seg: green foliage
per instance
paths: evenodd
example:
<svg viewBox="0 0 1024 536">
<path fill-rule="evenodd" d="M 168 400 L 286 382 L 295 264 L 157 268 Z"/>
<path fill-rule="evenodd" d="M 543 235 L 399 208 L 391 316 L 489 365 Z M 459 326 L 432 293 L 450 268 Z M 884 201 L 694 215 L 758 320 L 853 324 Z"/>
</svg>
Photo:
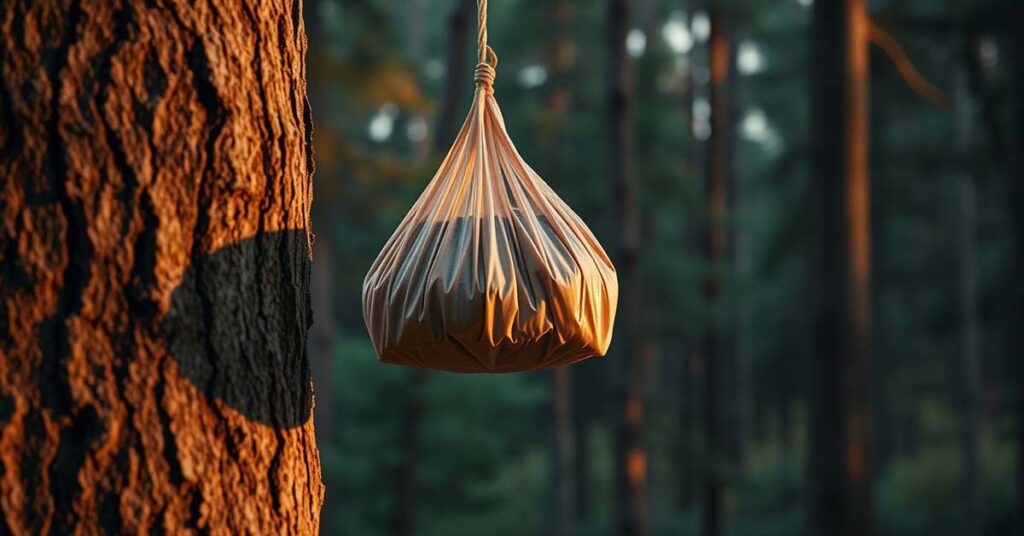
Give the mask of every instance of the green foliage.
<svg viewBox="0 0 1024 536">
<path fill-rule="evenodd" d="M 878 507 L 879 533 L 883 535 L 915 536 L 920 535 L 960 535 L 963 524 L 962 511 L 960 507 L 962 478 L 958 445 L 947 435 L 947 440 L 930 442 L 917 453 L 897 459 L 878 485 Z M 1005 530 L 1013 518 L 1013 491 L 1011 482 L 1006 476 L 1013 473 L 1015 448 L 1012 443 L 990 432 L 982 438 L 982 490 L 986 517 L 991 520 L 986 528 L 986 534 L 1006 534 Z M 942 427 L 948 429 L 955 427 L 948 412 L 932 417 L 931 428 Z"/>
</svg>

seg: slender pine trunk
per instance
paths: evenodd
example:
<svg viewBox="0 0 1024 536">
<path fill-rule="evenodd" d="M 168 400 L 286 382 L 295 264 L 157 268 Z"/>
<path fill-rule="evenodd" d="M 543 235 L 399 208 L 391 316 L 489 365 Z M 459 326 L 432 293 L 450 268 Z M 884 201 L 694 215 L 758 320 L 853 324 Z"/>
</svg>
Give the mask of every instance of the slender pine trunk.
<svg viewBox="0 0 1024 536">
<path fill-rule="evenodd" d="M 1024 144 L 1024 103 L 1019 97 L 1024 91 L 1024 34 L 1013 24 L 1008 24 L 1009 31 L 1006 36 L 1006 56 L 1010 81 L 1009 131 L 1003 148 L 1007 190 L 1006 201 L 1011 220 L 1013 241 L 1012 274 L 1024 274 L 1024 210 L 1020 210 L 1024 203 L 1024 153 L 1020 149 Z M 1024 360 L 1018 360 L 1017 397 L 1017 487 L 1016 506 L 1018 521 L 1024 527 Z M 1009 325 L 1016 327 L 1024 325 L 1024 279 L 1017 277 L 1011 281 L 1006 293 L 1010 302 L 1011 317 Z M 1017 21 L 1024 16 L 1024 4 L 1011 0 L 1005 0 L 1004 4 L 1008 9 L 1004 20 Z M 1024 330 L 1014 329 L 1014 348 L 1024 348 Z"/>
<path fill-rule="evenodd" d="M 720 313 L 723 287 L 721 272 L 726 252 L 726 234 L 725 223 L 727 199 L 726 188 L 729 170 L 729 116 L 727 88 L 732 52 L 732 43 L 724 15 L 718 9 L 711 12 L 711 34 L 708 46 L 709 67 L 711 72 L 709 92 L 711 111 L 711 135 L 708 141 L 707 174 L 706 181 L 707 215 L 704 244 L 705 257 L 711 271 L 704 284 L 704 295 L 711 319 L 704 334 L 703 349 L 705 376 L 704 424 L 706 445 L 711 463 L 706 469 L 704 479 L 703 533 L 708 536 L 719 536 L 723 529 L 722 509 L 723 493 L 722 468 L 729 458 L 723 432 L 723 403 L 722 394 L 725 368 Z"/>
<path fill-rule="evenodd" d="M 816 358 L 816 383 L 813 402 L 812 463 L 813 481 L 812 530 L 817 534 L 864 536 L 871 533 L 870 409 L 868 388 L 871 320 L 871 253 L 868 166 L 868 15 L 865 0 L 843 0 L 814 3 L 813 43 L 814 87 L 814 175 L 820 198 L 820 277 Z"/>
<path fill-rule="evenodd" d="M 962 411 L 962 495 L 964 499 L 964 525 L 962 531 L 963 536 L 981 536 L 985 524 L 980 484 L 980 459 L 979 446 L 982 417 L 982 382 L 978 327 L 978 287 L 976 263 L 976 186 L 970 170 L 971 132 L 972 114 L 965 61 L 959 61 L 954 72 L 953 110 L 954 140 L 958 161 L 958 170 L 956 180 L 958 223 L 958 255 L 960 262 L 961 371 L 963 404 Z M 968 44 L 961 43 L 962 55 L 970 53 Z"/>
<path fill-rule="evenodd" d="M 446 88 L 441 101 L 433 147 L 435 153 L 442 154 L 447 151 L 454 139 L 457 119 L 461 109 L 460 104 L 463 97 L 463 88 L 471 78 L 466 66 L 468 40 L 470 29 L 471 15 L 475 8 L 475 0 L 453 0 L 448 22 L 448 33 L 449 37 L 447 59 Z"/>
<path fill-rule="evenodd" d="M 553 439 L 553 475 L 555 502 L 555 534 L 559 536 L 573 536 L 576 531 L 576 484 L 574 459 L 575 455 L 573 411 L 572 369 L 565 366 L 551 370 Z M 550 42 L 549 62 L 552 88 L 549 98 L 549 108 L 560 133 L 572 105 L 572 93 L 569 86 L 569 78 L 575 55 L 575 43 L 572 37 L 570 25 L 574 14 L 569 0 L 555 0 L 551 9 L 555 34 Z M 552 159 L 552 171 L 560 177 L 569 171 L 564 153 L 556 150 Z"/>
<path fill-rule="evenodd" d="M 634 138 L 632 122 L 632 110 L 634 97 L 631 62 L 625 47 L 631 13 L 631 2 L 627 0 L 610 0 L 607 22 L 608 86 L 607 90 L 610 142 L 609 153 L 615 216 L 621 236 L 615 261 L 620 287 L 620 300 L 618 312 L 610 381 L 613 387 L 616 412 L 615 421 L 615 533 L 622 536 L 641 536 L 647 533 L 646 512 L 646 453 L 641 439 L 644 419 L 644 399 L 642 387 L 642 363 L 639 355 L 640 285 L 637 262 L 640 238 Z"/>
</svg>

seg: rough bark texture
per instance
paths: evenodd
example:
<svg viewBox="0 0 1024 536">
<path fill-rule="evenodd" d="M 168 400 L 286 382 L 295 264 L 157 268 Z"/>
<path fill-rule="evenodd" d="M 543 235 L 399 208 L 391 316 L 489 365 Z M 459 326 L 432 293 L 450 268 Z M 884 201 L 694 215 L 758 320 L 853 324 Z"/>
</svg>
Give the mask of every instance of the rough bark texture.
<svg viewBox="0 0 1024 536">
<path fill-rule="evenodd" d="M 814 3 L 814 141 L 814 173 L 820 206 L 820 291 L 816 308 L 818 318 L 812 444 L 813 503 L 812 534 L 864 536 L 870 534 L 871 512 L 869 448 L 870 416 L 868 385 L 871 315 L 871 252 L 868 165 L 868 14 L 865 0 L 845 0 Z"/>
<path fill-rule="evenodd" d="M 610 383 L 614 391 L 615 417 L 615 534 L 623 536 L 647 534 L 647 509 L 646 496 L 647 460 L 642 435 L 644 419 L 644 401 L 639 339 L 640 315 L 640 284 L 637 262 L 640 245 L 640 230 L 638 212 L 638 187 L 635 169 L 635 143 L 632 121 L 632 110 L 634 95 L 631 64 L 625 45 L 630 20 L 631 0 L 610 0 L 607 22 L 608 88 L 607 92 L 610 136 L 609 159 L 616 219 L 621 235 L 615 263 L 620 285 L 620 299 L 613 354 L 614 366 L 610 368 Z"/>
<path fill-rule="evenodd" d="M 0 395 L 0 533 L 27 534 L 130 533 L 315 534 L 323 492 L 311 414 L 311 387 L 305 344 L 309 324 L 310 198 L 309 111 L 305 101 L 304 38 L 299 1 L 206 1 L 16 0 L 0 3 Z"/>
</svg>

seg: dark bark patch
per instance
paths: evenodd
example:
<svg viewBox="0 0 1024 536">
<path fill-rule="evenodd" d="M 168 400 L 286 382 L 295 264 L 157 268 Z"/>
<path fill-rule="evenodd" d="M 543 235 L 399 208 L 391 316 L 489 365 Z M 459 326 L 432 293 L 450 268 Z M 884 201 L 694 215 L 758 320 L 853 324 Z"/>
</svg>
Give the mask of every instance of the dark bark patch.
<svg viewBox="0 0 1024 536">
<path fill-rule="evenodd" d="M 81 306 L 83 293 L 91 276 L 92 245 L 87 234 L 87 220 L 81 200 L 69 195 L 65 142 L 61 129 L 60 99 L 61 75 L 67 66 L 69 52 L 80 32 L 78 27 L 83 15 L 80 6 L 73 6 L 67 16 L 67 28 L 58 48 L 47 54 L 46 65 L 50 83 L 50 105 L 46 139 L 48 158 L 44 165 L 51 188 L 61 209 L 64 220 L 65 247 L 68 257 L 62 278 L 63 284 L 59 297 L 57 311 L 50 317 L 41 322 L 39 328 L 39 346 L 43 351 L 43 358 L 39 368 L 40 377 L 50 379 L 41 383 L 42 404 L 62 416 L 70 411 L 70 388 L 64 363 L 71 351 L 71 344 L 66 322 Z"/>
<path fill-rule="evenodd" d="M 16 408 L 15 400 L 12 396 L 5 392 L 0 392 L 0 425 L 5 425 L 10 419 Z M 0 464 L 0 474 L 2 474 L 3 466 L 4 465 Z"/>
<path fill-rule="evenodd" d="M 161 330 L 165 345 L 180 367 L 181 374 L 212 399 L 218 400 L 254 421 L 280 429 L 298 427 L 307 422 L 311 412 L 312 398 L 306 340 L 309 322 L 308 296 L 306 278 L 310 264 L 306 230 L 289 230 L 261 234 L 195 259 L 172 296 L 170 307 Z"/>
<path fill-rule="evenodd" d="M 143 67 L 143 80 L 146 92 L 145 100 L 134 99 L 133 104 L 133 111 L 137 120 L 147 132 L 151 132 L 156 108 L 166 91 L 167 85 L 167 76 L 160 64 L 153 49 L 149 49 Z"/>
<path fill-rule="evenodd" d="M 5 84 L 0 84 L 0 124 L 4 125 L 5 129 L 0 129 L 0 162 L 6 163 L 12 160 L 18 155 L 22 148 L 24 142 L 20 123 L 16 120 L 16 116 L 12 97 Z"/>
<path fill-rule="evenodd" d="M 144 321 L 147 328 L 151 326 L 150 320 L 156 317 L 159 308 L 158 303 L 153 296 L 153 290 L 157 284 L 155 270 L 158 252 L 157 233 L 159 225 L 152 199 L 148 193 L 143 193 L 139 198 L 137 210 L 145 225 L 140 233 L 136 237 L 133 248 L 133 262 L 130 282 L 126 290 L 128 296 L 133 306 L 133 312 L 137 317 Z"/>
<path fill-rule="evenodd" d="M 56 456 L 49 467 L 50 495 L 53 499 L 55 517 L 51 534 L 70 534 L 75 523 L 75 517 L 72 507 L 83 490 L 78 477 L 93 443 L 98 439 L 104 427 L 94 406 L 88 405 L 78 410 L 71 423 L 61 429 Z"/>
</svg>

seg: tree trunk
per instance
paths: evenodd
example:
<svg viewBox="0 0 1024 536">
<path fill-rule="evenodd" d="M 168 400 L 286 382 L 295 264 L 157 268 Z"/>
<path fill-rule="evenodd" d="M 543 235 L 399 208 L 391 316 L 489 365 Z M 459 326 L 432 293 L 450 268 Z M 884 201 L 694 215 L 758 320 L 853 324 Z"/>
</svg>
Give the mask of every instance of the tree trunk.
<svg viewBox="0 0 1024 536">
<path fill-rule="evenodd" d="M 588 440 L 591 420 L 585 413 L 580 403 L 572 406 L 573 414 L 573 436 L 574 454 L 572 471 L 575 483 L 573 504 L 575 508 L 574 513 L 574 518 L 580 520 L 588 520 L 591 516 L 591 497 L 590 476 L 591 460 Z M 571 383 L 582 383 L 578 381 L 583 375 L 579 367 L 571 367 Z"/>
<path fill-rule="evenodd" d="M 701 390 L 699 386 L 703 373 L 703 360 L 700 346 L 702 341 L 698 339 L 683 344 L 679 356 L 681 362 L 679 384 L 678 417 L 682 452 L 692 453 L 699 435 L 698 431 L 701 400 Z M 702 87 L 693 75 L 698 58 L 702 57 L 703 46 L 696 40 L 687 55 L 690 67 L 685 74 L 683 90 L 684 104 L 683 118 L 685 129 L 689 134 L 685 141 L 687 153 L 684 157 L 685 172 L 695 177 L 704 175 L 704 146 L 695 134 L 695 119 L 694 108 Z M 678 481 L 678 509 L 687 510 L 699 495 L 700 475 L 691 455 L 679 460 Z M 699 229 L 703 226 L 696 221 L 699 216 L 689 215 L 683 225 L 686 231 L 683 237 L 683 252 L 701 250 L 704 238 Z M 687 9 L 686 20 L 692 20 L 693 10 Z"/>
<path fill-rule="evenodd" d="M 572 369 L 565 366 L 551 370 L 552 402 L 552 449 L 555 519 L 554 534 L 561 536 L 571 536 L 575 534 L 576 510 L 575 501 L 576 497 L 574 433 L 572 379 Z M 550 42 L 549 59 L 551 78 L 551 91 L 549 97 L 549 109 L 558 126 L 557 133 L 564 132 L 561 128 L 572 104 L 572 93 L 568 83 L 575 53 L 575 44 L 569 27 L 573 14 L 572 8 L 568 0 L 554 0 L 551 7 L 554 35 Z M 555 150 L 552 154 L 551 174 L 555 176 L 565 176 L 567 172 L 565 153 Z"/>
<path fill-rule="evenodd" d="M 969 168 L 972 114 L 965 61 L 959 61 L 954 74 L 953 114 L 954 130 L 954 141 L 959 162 L 957 175 L 958 227 L 958 245 L 960 265 L 960 287 L 962 355 L 962 467 L 963 471 L 962 490 L 964 501 L 964 526 L 962 532 L 963 536 L 981 536 L 984 524 L 980 480 L 979 444 L 982 418 L 982 382 L 978 327 L 978 287 L 976 263 L 976 187 Z M 962 43 L 962 55 L 971 53 L 966 43 Z"/>
<path fill-rule="evenodd" d="M 733 279 L 735 283 L 732 317 L 734 379 L 735 383 L 734 436 L 738 467 L 745 470 L 748 465 L 749 450 L 753 440 L 755 413 L 755 391 L 753 353 L 753 301 L 751 297 L 753 270 L 753 247 L 751 231 L 749 180 L 742 164 L 741 145 L 738 141 L 738 127 L 742 106 L 740 91 L 740 78 L 736 61 L 730 61 L 728 73 L 729 82 L 727 96 L 728 118 L 728 146 L 726 152 L 728 162 L 729 192 L 732 226 L 732 241 L 731 245 Z M 737 32 L 735 28 L 732 32 L 732 42 L 737 43 Z"/>
<path fill-rule="evenodd" d="M 422 424 L 424 416 L 424 387 L 429 378 L 429 372 L 422 369 L 408 370 L 406 389 L 407 400 L 402 410 L 399 426 L 399 439 L 402 455 L 395 473 L 395 510 L 393 514 L 394 523 L 392 533 L 396 536 L 411 536 L 415 534 L 415 518 L 417 475 Z"/>
<path fill-rule="evenodd" d="M 700 476 L 692 455 L 696 441 L 700 400 L 699 381 L 703 374 L 703 365 L 700 353 L 692 349 L 687 345 L 681 354 L 683 362 L 680 368 L 678 410 L 678 415 L 680 434 L 680 442 L 677 448 L 683 455 L 678 458 L 676 467 L 678 467 L 678 501 L 676 506 L 680 511 L 689 509 L 698 496 L 698 487 L 700 483 Z"/>
<path fill-rule="evenodd" d="M 314 244 L 314 262 L 311 275 L 311 300 L 313 323 L 310 335 L 309 354 L 312 373 L 316 386 L 315 408 L 314 414 L 318 444 L 322 445 L 330 441 L 333 430 L 333 408 L 335 403 L 333 385 L 333 352 L 337 337 L 335 316 L 333 310 L 333 266 L 330 242 L 323 238 Z M 311 0 L 303 5 L 306 35 L 310 44 L 307 53 L 307 64 L 314 66 L 322 60 L 325 40 L 321 19 L 317 10 L 319 4 L 317 0 Z M 323 77 L 322 70 L 314 68 L 307 81 L 307 97 L 313 112 L 327 108 L 328 93 Z M 315 225 L 328 222 L 327 213 L 313 209 L 311 216 Z M 315 131 L 318 124 L 310 127 Z M 314 194 L 320 193 L 314 187 Z"/>
<path fill-rule="evenodd" d="M 1024 274 L 1024 210 L 1020 210 L 1024 203 L 1024 154 L 1020 149 L 1024 143 L 1024 103 L 1019 97 L 1024 89 L 1024 36 L 1012 23 L 1007 38 L 1006 54 L 1008 65 L 1006 71 L 1011 74 L 1009 94 L 1013 97 L 1010 101 L 1009 120 L 1010 131 L 1002 150 L 1005 155 L 1008 212 L 1011 218 L 1013 242 L 1012 274 Z M 1017 490 L 1016 505 L 1018 522 L 1024 523 L 1024 360 L 1018 360 L 1017 397 Z M 1024 279 L 1016 277 L 1011 283 L 1007 293 L 1011 302 L 1011 318 L 1008 325 L 1018 327 L 1024 324 Z M 1015 21 L 1024 16 L 1024 3 L 1013 0 L 1005 0 L 1004 4 L 1009 7 L 1004 20 Z M 1014 333 L 1016 348 L 1024 348 L 1024 330 L 1016 329 Z"/>
<path fill-rule="evenodd" d="M 615 417 L 615 534 L 623 536 L 646 535 L 646 455 L 642 440 L 642 429 L 644 417 L 644 400 L 642 386 L 642 364 L 639 354 L 638 335 L 641 310 L 639 301 L 640 291 L 637 260 L 639 250 L 638 187 L 635 171 L 635 146 L 632 122 L 633 88 L 631 63 L 625 47 L 630 18 L 630 0 L 610 0 L 607 23 L 608 85 L 608 102 L 610 145 L 609 150 L 614 210 L 621 235 L 616 262 L 616 266 L 620 287 L 620 299 L 614 346 L 615 350 L 610 382 L 614 391 Z"/>
<path fill-rule="evenodd" d="M 726 457 L 722 429 L 722 417 L 723 361 L 721 323 L 719 314 L 722 285 L 720 273 L 726 249 L 725 213 L 727 200 L 726 187 L 729 164 L 730 119 L 726 92 L 731 60 L 731 40 L 722 13 L 715 9 L 711 14 L 711 33 L 708 46 L 709 64 L 711 75 L 709 90 L 711 113 L 711 136 L 708 141 L 707 177 L 706 190 L 708 212 L 705 231 L 704 248 L 710 271 L 704 284 L 704 297 L 711 317 L 703 338 L 703 345 L 705 380 L 704 421 L 706 446 L 710 461 L 704 476 L 703 535 L 716 536 L 722 534 L 722 508 L 723 490 L 721 469 Z"/>
<path fill-rule="evenodd" d="M 466 68 L 466 54 L 470 25 L 470 14 L 475 5 L 474 0 L 454 0 L 449 20 L 449 32 L 450 38 L 447 62 L 446 89 L 442 99 L 440 111 L 437 121 L 437 131 L 434 140 L 434 152 L 441 154 L 448 150 L 455 137 L 456 121 L 461 109 L 460 104 L 463 94 L 463 89 L 469 80 Z"/>
<path fill-rule="evenodd" d="M 426 42 L 425 25 L 424 0 L 407 0 L 406 13 L 406 37 L 407 55 L 412 59 L 418 61 L 422 60 Z"/>
<path fill-rule="evenodd" d="M 424 388 L 430 377 L 428 370 L 418 369 L 407 371 L 406 386 L 407 398 L 401 412 L 400 425 L 400 437 L 402 456 L 395 471 L 394 506 L 392 531 L 397 536 L 410 536 L 416 533 L 415 526 L 416 493 L 421 429 L 425 411 Z M 474 7 L 474 0 L 454 0 L 450 21 L 450 36 L 446 84 L 442 100 L 442 109 L 438 119 L 437 136 L 434 140 L 435 153 L 446 151 L 452 141 L 463 87 L 468 83 L 465 74 L 465 48 L 469 32 L 470 12 Z M 410 19 L 410 24 L 416 23 Z"/>
<path fill-rule="evenodd" d="M 814 137 L 814 174 L 820 194 L 820 266 L 822 280 L 817 304 L 818 318 L 812 450 L 814 494 L 812 525 L 816 534 L 852 535 L 862 536 L 870 533 L 871 507 L 870 497 L 868 371 L 871 317 L 870 226 L 868 168 L 868 17 L 864 0 L 843 0 L 814 3 Z"/>
<path fill-rule="evenodd" d="M 553 474 L 554 479 L 556 535 L 569 536 L 575 534 L 575 494 L 573 435 L 571 369 L 567 367 L 561 367 L 551 370 L 552 385 L 552 409 L 554 425 Z"/>
<path fill-rule="evenodd" d="M 316 400 L 314 416 L 317 423 L 316 432 L 320 444 L 330 441 L 333 421 L 334 394 L 332 387 L 333 362 L 336 337 L 332 303 L 332 266 L 329 246 L 318 242 L 313 249 L 316 262 L 312 265 L 311 278 L 311 310 L 313 321 L 309 343 L 309 356 L 312 373 L 316 381 Z"/>
<path fill-rule="evenodd" d="M 323 492 L 311 414 L 312 396 L 306 345 L 309 316 L 311 158 L 303 58 L 306 46 L 299 5 L 277 1 L 162 2 L 91 0 L 75 2 L 17 1 L 0 3 L 0 125 L 0 238 L 0 510 L 0 534 L 202 533 L 315 534 Z"/>
</svg>

